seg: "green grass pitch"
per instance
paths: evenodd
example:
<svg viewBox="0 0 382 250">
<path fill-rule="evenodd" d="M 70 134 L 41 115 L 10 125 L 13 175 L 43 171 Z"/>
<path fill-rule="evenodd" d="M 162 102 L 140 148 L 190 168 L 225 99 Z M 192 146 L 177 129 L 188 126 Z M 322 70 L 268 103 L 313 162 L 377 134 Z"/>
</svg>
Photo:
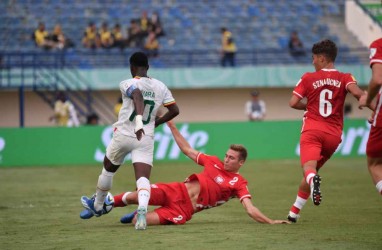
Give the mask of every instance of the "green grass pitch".
<svg viewBox="0 0 382 250">
<path fill-rule="evenodd" d="M 195 215 L 186 225 L 176 226 L 151 226 L 145 231 L 136 231 L 133 226 L 119 224 L 119 217 L 133 210 L 135 206 L 114 209 L 109 215 L 85 221 L 78 217 L 82 208 L 80 202 L 81 195 L 92 195 L 102 166 L 37 167 L 7 168 L 0 169 L 0 249 L 174 249 L 366 249 L 382 249 L 382 198 L 375 189 L 366 167 L 366 159 L 357 159 L 331 159 L 321 171 L 323 200 L 321 206 L 315 207 L 310 200 L 301 212 L 301 217 L 297 224 L 287 225 L 266 225 L 255 222 L 247 214 L 237 199 L 232 200 L 222 206 L 204 211 Z M 273 160 L 271 161 L 248 161 L 240 173 L 248 179 L 253 203 L 266 215 L 275 219 L 285 219 L 290 207 L 295 200 L 298 184 L 302 176 L 298 160 Z M 158 163 L 154 166 L 151 179 L 152 183 L 159 182 L 182 181 L 190 174 L 202 169 L 191 162 L 185 163 Z M 134 189 L 135 185 L 131 164 L 124 164 L 115 176 L 112 193 L 117 194 L 121 192 Z"/>
</svg>

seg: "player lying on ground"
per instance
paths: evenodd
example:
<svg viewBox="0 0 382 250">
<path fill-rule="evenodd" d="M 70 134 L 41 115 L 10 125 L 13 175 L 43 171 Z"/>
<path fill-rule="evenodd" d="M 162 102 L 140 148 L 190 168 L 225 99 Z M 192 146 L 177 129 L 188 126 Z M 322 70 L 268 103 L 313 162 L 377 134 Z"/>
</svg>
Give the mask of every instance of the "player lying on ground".
<svg viewBox="0 0 382 250">
<path fill-rule="evenodd" d="M 217 156 L 210 156 L 193 149 L 179 132 L 174 123 L 171 121 L 167 123 L 172 132 L 175 140 L 183 153 L 200 165 L 205 168 L 202 172 L 189 176 L 185 182 L 161 183 L 151 185 L 151 193 L 149 205 L 160 206 L 153 211 L 147 213 L 147 225 L 182 224 L 191 219 L 193 214 L 201 211 L 205 209 L 222 205 L 230 199 L 235 197 L 239 198 L 242 204 L 249 216 L 258 222 L 262 223 L 275 224 L 289 223 L 288 221 L 282 220 L 274 220 L 267 217 L 257 208 L 251 203 L 251 196 L 247 187 L 247 181 L 238 172 L 240 168 L 245 162 L 247 155 L 247 150 L 242 145 L 232 144 L 224 156 L 224 161 L 220 161 Z M 114 197 L 114 207 L 123 207 L 132 204 L 137 204 L 138 200 L 137 191 L 119 194 Z M 136 218 L 135 211 L 121 218 L 122 223 L 136 222 Z"/>
</svg>

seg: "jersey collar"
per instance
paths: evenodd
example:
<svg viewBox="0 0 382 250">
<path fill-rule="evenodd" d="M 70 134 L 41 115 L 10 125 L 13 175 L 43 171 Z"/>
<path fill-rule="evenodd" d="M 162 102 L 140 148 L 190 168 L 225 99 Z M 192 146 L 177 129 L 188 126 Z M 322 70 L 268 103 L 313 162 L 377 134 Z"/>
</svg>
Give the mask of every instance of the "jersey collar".
<svg viewBox="0 0 382 250">
<path fill-rule="evenodd" d="M 320 70 L 327 71 L 339 71 L 336 69 L 324 69 L 326 68 Z"/>
</svg>

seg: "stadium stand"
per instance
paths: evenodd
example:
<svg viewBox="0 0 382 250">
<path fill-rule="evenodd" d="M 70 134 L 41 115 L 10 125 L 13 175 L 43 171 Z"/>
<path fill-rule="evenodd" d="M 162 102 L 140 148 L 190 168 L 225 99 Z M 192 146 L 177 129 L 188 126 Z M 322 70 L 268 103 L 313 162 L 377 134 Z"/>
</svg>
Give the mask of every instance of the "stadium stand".
<svg viewBox="0 0 382 250">
<path fill-rule="evenodd" d="M 159 38 L 160 48 L 160 56 L 152 61 L 153 67 L 162 67 L 215 66 L 219 65 L 220 27 L 228 27 L 232 32 L 238 48 L 237 59 L 237 65 L 260 64 L 274 64 L 311 63 L 309 52 L 304 59 L 296 61 L 287 51 L 287 40 L 292 30 L 297 30 L 305 47 L 309 50 L 313 43 L 324 38 L 329 38 L 335 41 L 343 51 L 349 50 L 337 37 L 329 32 L 328 26 L 319 20 L 326 16 L 339 16 L 343 14 L 344 0 L 307 0 L 303 1 L 281 0 L 276 3 L 271 1 L 245 0 L 219 2 L 221 1 L 149 0 L 134 1 L 126 0 L 119 1 L 115 0 L 92 0 L 88 1 L 72 0 L 43 1 L 31 0 L 17 0 L 13 1 L 0 1 L 0 8 L 6 11 L 0 16 L 0 28 L 1 32 L 0 51 L 41 51 L 31 39 L 31 35 L 37 26 L 38 22 L 44 22 L 48 31 L 52 31 L 54 25 L 60 24 L 64 32 L 77 46 L 64 56 L 67 63 L 81 68 L 92 67 L 106 67 L 125 66 L 132 49 L 127 49 L 121 52 L 118 48 L 107 50 L 92 51 L 88 49 L 82 48 L 81 41 L 84 29 L 90 21 L 95 22 L 99 28 L 102 22 L 107 22 L 112 26 L 117 23 L 121 24 L 123 32 L 127 29 L 131 19 L 139 18 L 144 10 L 150 15 L 156 11 L 159 15 L 166 35 Z M 356 55 L 349 58 L 339 58 L 340 62 L 359 63 Z"/>
</svg>

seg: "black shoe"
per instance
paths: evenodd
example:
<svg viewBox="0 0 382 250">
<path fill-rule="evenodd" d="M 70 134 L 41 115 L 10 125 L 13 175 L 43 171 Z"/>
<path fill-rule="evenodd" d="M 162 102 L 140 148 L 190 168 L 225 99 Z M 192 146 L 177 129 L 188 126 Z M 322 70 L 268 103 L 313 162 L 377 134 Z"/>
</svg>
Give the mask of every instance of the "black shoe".
<svg viewBox="0 0 382 250">
<path fill-rule="evenodd" d="M 315 206 L 316 204 L 316 206 L 320 205 L 322 199 L 321 190 L 320 192 L 321 177 L 319 175 L 315 175 L 313 178 L 312 182 L 311 195 L 312 200 Z"/>
<path fill-rule="evenodd" d="M 296 223 L 298 219 L 300 216 L 300 215 L 292 213 L 291 211 L 288 215 L 287 219 L 289 219 L 287 220 L 293 223 Z"/>
</svg>

